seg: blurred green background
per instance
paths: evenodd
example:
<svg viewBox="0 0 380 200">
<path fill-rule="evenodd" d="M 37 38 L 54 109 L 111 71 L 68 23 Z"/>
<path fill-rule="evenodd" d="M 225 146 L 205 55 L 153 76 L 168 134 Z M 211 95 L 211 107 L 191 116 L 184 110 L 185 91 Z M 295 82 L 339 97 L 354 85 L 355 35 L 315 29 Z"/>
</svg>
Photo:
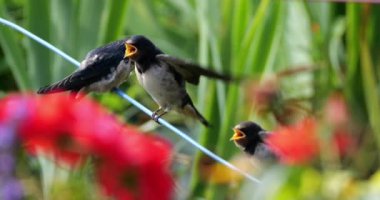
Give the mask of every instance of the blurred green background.
<svg viewBox="0 0 380 200">
<path fill-rule="evenodd" d="M 202 79 L 199 86 L 187 86 L 198 108 L 212 124 L 212 128 L 206 129 L 198 123 L 175 114 L 171 114 L 165 118 L 188 132 L 207 148 L 228 159 L 241 152 L 229 141 L 234 125 L 243 120 L 259 121 L 267 130 L 279 125 L 279 112 L 283 111 L 289 99 L 304 99 L 303 104 L 312 115 L 319 116 L 324 103 L 332 92 L 340 91 L 349 105 L 353 123 L 357 126 L 360 150 L 348 162 L 334 161 L 332 165 L 328 160 L 313 166 L 293 167 L 274 165 L 259 174 L 264 183 L 257 185 L 244 180 L 235 182 L 212 183 L 202 178 L 203 155 L 167 130 L 158 126 L 136 108 L 112 93 L 91 95 L 127 122 L 138 125 L 144 130 L 153 130 L 167 136 L 175 143 L 177 163 L 174 169 L 177 176 L 177 199 L 348 199 L 352 198 L 375 199 L 380 196 L 380 179 L 376 172 L 378 168 L 380 153 L 380 69 L 380 6 L 375 4 L 335 3 L 323 1 L 272 0 L 108 0 L 0 0 L 0 16 L 20 25 L 59 48 L 80 61 L 92 49 L 133 34 L 143 34 L 150 38 L 160 49 L 169 54 L 194 61 L 217 70 L 250 80 L 262 80 L 290 69 L 307 69 L 278 80 L 281 90 L 281 99 L 264 115 L 259 115 L 256 108 L 250 104 L 247 89 L 253 82 L 244 81 L 227 85 L 217 81 Z M 0 26 L 0 97 L 15 91 L 33 91 L 42 86 L 61 79 L 73 71 L 75 67 L 39 44 L 4 26 Z M 124 91 L 153 110 L 157 107 L 132 76 L 130 81 L 122 86 Z"/>
</svg>

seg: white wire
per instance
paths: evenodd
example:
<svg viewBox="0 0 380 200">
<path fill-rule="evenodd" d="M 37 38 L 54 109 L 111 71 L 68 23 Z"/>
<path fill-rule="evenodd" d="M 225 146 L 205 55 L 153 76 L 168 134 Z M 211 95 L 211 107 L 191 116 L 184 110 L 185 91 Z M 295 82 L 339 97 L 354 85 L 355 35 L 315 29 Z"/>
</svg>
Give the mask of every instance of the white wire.
<svg viewBox="0 0 380 200">
<path fill-rule="evenodd" d="M 252 176 L 229 162 L 207 149 L 183 132 L 166 121 L 159 117 L 158 122 L 172 131 L 200 150 L 207 155 L 229 168 L 239 173 L 244 176 L 248 179 L 256 183 L 260 183 L 260 180 Z M 54 46 L 37 36 L 25 29 L 21 27 L 14 23 L 0 17 L 0 23 L 20 32 L 44 46 L 59 55 L 73 64 L 79 68 L 80 63 L 76 60 L 70 56 Z M 120 96 L 150 116 L 152 115 L 152 111 L 147 108 L 129 96 L 120 89 L 117 88 L 113 90 Z"/>
</svg>

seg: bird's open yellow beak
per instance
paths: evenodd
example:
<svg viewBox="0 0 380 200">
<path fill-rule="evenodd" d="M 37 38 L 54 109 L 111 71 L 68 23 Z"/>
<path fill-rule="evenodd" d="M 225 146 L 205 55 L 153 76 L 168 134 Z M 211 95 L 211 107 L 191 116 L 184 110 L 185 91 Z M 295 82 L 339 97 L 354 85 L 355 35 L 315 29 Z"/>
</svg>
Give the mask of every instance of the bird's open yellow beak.
<svg viewBox="0 0 380 200">
<path fill-rule="evenodd" d="M 238 129 L 234 128 L 233 131 L 234 131 L 234 135 L 230 138 L 230 141 L 234 141 L 240 139 L 247 137 L 246 136 L 243 132 Z"/>
<path fill-rule="evenodd" d="M 128 43 L 125 43 L 125 47 L 126 47 L 124 58 L 128 58 L 132 56 L 137 53 L 137 48 L 134 46 Z"/>
</svg>

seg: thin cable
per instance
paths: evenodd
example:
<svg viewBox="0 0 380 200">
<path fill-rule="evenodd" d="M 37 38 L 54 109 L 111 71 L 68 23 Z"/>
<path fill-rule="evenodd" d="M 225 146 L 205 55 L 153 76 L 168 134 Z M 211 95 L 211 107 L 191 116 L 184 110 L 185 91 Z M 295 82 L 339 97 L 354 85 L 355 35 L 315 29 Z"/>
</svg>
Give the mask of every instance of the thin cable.
<svg viewBox="0 0 380 200">
<path fill-rule="evenodd" d="M 172 131 L 197 148 L 207 155 L 229 168 L 241 174 L 250 180 L 256 183 L 260 183 L 260 180 L 254 177 L 235 166 L 219 156 L 209 150 L 198 143 L 196 141 L 180 130 L 161 118 L 157 121 Z M 78 67 L 80 66 L 80 62 L 79 62 L 70 56 L 54 46 L 42 39 L 23 28 L 7 20 L 0 18 L 0 23 L 10 27 L 13 29 L 18 31 L 56 53 L 73 64 Z M 148 115 L 150 116 L 154 113 L 134 99 L 129 96 L 117 87 L 113 91 Z"/>
<path fill-rule="evenodd" d="M 76 60 L 62 51 L 44 40 L 37 36 L 20 26 L 14 23 L 2 18 L 0 18 L 0 23 L 1 23 L 14 29 L 18 31 L 32 39 L 51 50 L 62 57 L 70 62 L 75 65 L 79 67 L 80 64 L 81 63 Z"/>
<path fill-rule="evenodd" d="M 244 171 L 238 168 L 234 165 L 220 157 L 203 146 L 201 145 L 182 131 L 175 127 L 173 125 L 161 118 L 158 118 L 158 122 L 172 131 L 187 141 L 207 155 L 231 169 L 243 175 L 247 178 L 253 181 L 253 182 L 260 183 L 260 180 L 250 175 Z M 149 109 L 142 105 L 138 102 L 124 93 L 124 92 L 117 88 L 113 90 L 122 97 L 127 100 L 131 103 L 135 105 L 148 115 L 151 116 L 153 112 L 149 110 Z"/>
</svg>

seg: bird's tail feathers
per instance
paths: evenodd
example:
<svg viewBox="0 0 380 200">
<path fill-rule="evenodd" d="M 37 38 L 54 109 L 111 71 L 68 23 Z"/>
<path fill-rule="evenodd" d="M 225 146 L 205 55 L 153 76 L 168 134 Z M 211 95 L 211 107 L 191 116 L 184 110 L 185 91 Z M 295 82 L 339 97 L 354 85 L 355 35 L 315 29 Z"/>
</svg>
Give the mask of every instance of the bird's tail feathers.
<svg viewBox="0 0 380 200">
<path fill-rule="evenodd" d="M 46 94 L 57 93 L 62 92 L 67 90 L 57 87 L 57 85 L 53 84 L 54 85 L 44 86 L 46 87 L 42 87 L 36 92 L 39 94 Z"/>
<path fill-rule="evenodd" d="M 208 121 L 204 118 L 194 106 L 192 103 L 190 103 L 186 104 L 183 108 L 183 110 L 184 114 L 192 117 L 198 119 L 201 123 L 207 127 L 210 127 L 210 125 Z"/>
<path fill-rule="evenodd" d="M 36 92 L 39 94 L 46 94 L 57 93 L 71 90 L 75 90 L 75 89 L 68 87 L 69 79 L 68 79 L 69 77 L 60 81 L 44 87 L 42 87 Z"/>
</svg>

